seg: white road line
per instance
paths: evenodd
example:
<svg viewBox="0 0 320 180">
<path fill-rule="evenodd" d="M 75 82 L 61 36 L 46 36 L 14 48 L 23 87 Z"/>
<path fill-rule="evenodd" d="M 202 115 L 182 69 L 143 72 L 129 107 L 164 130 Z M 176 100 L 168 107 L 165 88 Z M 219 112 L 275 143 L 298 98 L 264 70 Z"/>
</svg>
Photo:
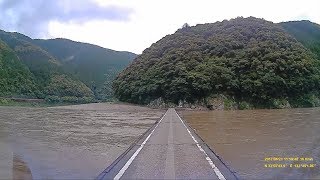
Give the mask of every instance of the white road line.
<svg viewBox="0 0 320 180">
<path fill-rule="evenodd" d="M 114 180 L 119 180 L 123 175 L 133 161 L 142 149 L 148 140 L 155 130 L 162 120 L 166 115 L 169 110 L 169 108 L 160 120 L 152 131 L 147 137 L 136 151 L 132 156 L 122 168 L 114 178 Z"/>
<path fill-rule="evenodd" d="M 222 173 L 220 171 L 215 165 L 211 159 L 208 155 L 203 149 L 201 146 L 192 134 L 181 118 L 178 114 L 174 108 L 174 110 L 175 112 L 179 118 L 182 123 L 185 127 L 192 138 L 201 152 L 203 152 L 205 155 L 206 159 L 210 165 L 213 170 L 220 180 L 226 180 Z"/>
</svg>

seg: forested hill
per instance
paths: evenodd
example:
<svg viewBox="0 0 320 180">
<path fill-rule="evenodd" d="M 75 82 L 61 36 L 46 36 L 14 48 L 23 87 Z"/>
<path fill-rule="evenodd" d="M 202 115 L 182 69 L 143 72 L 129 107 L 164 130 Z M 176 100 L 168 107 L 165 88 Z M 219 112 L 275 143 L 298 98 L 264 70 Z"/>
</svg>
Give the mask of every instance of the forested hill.
<svg viewBox="0 0 320 180">
<path fill-rule="evenodd" d="M 289 33 L 293 36 L 306 47 L 312 51 L 316 56 L 317 54 L 317 59 L 319 59 L 320 61 L 320 25 L 313 23 L 309 21 L 304 20 L 302 21 L 293 21 L 280 23 L 281 26 Z"/>
<path fill-rule="evenodd" d="M 11 62 L 10 67 L 3 70 L 7 76 L 0 76 L 1 87 L 0 92 L 0 96 L 13 97 L 45 98 L 49 101 L 62 102 L 60 101 L 77 102 L 85 102 L 94 101 L 98 99 L 107 100 L 113 97 L 112 95 L 111 82 L 115 78 L 117 73 L 123 69 L 133 60 L 136 55 L 128 52 L 120 52 L 85 43 L 75 42 L 67 39 L 35 40 L 22 34 L 7 32 L 0 30 L 1 50 L 0 54 L 4 57 L 9 57 L 2 54 L 11 53 L 12 60 L 2 59 L 2 62 Z M 14 72 L 21 72 L 24 76 L 13 77 Z M 16 88 L 20 85 L 22 87 Z M 12 89 L 16 89 L 14 92 Z"/>
<path fill-rule="evenodd" d="M 286 30 L 285 31 L 281 25 L 253 17 L 239 18 L 214 23 L 202 24 L 191 27 L 185 26 L 171 35 L 166 36 L 148 48 L 127 68 L 115 79 L 113 86 L 116 97 L 123 101 L 144 104 L 155 102 L 174 103 L 208 104 L 216 100 L 222 102 L 225 108 L 276 107 L 301 107 L 316 106 L 320 104 L 319 97 L 319 63 L 313 53 L 308 49 Z"/>
<path fill-rule="evenodd" d="M 64 71 L 69 73 L 75 76 L 83 82 L 92 89 L 98 99 L 108 99 L 112 98 L 112 81 L 120 71 L 124 69 L 136 56 L 136 54 L 129 52 L 120 52 L 108 49 L 103 48 L 95 45 L 84 43 L 76 42 L 66 39 L 54 39 L 44 40 L 38 39 L 33 41 L 36 44 L 44 49 L 57 59 L 58 59 L 63 66 Z"/>
<path fill-rule="evenodd" d="M 4 42 L 0 40 L 0 96 L 15 95 L 20 95 L 22 94 L 26 96 L 35 96 L 39 94 L 38 88 L 36 86 L 35 80 L 32 74 L 29 70 L 19 59 L 13 51 L 13 50 L 8 47 Z"/>
</svg>

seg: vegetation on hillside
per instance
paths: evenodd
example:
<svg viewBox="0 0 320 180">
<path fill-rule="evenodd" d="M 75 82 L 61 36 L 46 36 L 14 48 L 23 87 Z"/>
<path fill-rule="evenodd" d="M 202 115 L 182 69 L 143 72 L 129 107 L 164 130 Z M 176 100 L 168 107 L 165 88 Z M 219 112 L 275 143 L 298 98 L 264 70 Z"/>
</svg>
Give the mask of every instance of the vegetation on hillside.
<svg viewBox="0 0 320 180">
<path fill-rule="evenodd" d="M 61 64 L 49 54 L 49 53 L 42 49 L 40 47 L 29 42 L 29 41 L 33 40 L 18 33 L 9 33 L 4 31 L 0 31 L 0 39 L 4 41 L 11 48 L 21 61 L 30 71 L 33 75 L 35 79 L 38 88 L 41 92 L 37 98 L 44 98 L 45 94 L 44 92 L 45 88 L 48 84 L 53 74 L 62 73 Z"/>
<path fill-rule="evenodd" d="M 320 60 L 320 25 L 313 23 L 309 21 L 304 20 L 302 21 L 293 21 L 280 23 L 281 26 L 289 33 L 293 36 L 306 47 L 312 51 L 316 56 L 317 59 Z"/>
<path fill-rule="evenodd" d="M 94 95 L 90 88 L 89 89 L 86 85 L 79 81 L 71 79 L 71 78 L 65 75 L 53 75 L 51 79 L 49 84 L 46 88 L 46 91 L 45 89 L 47 95 L 46 99 L 47 101 L 55 103 L 62 102 L 83 103 L 90 102 L 94 101 Z"/>
<path fill-rule="evenodd" d="M 33 75 L 25 65 L 20 62 L 19 58 L 15 54 L 12 49 L 9 48 L 5 43 L 0 40 L 0 97 L 5 97 L 9 96 L 18 97 L 37 97 L 40 93 L 35 82 Z"/>
<path fill-rule="evenodd" d="M 68 102 L 73 103 L 90 102 L 98 100 L 108 100 L 113 98 L 113 94 L 111 86 L 111 82 L 116 76 L 136 55 L 128 52 L 119 52 L 84 43 L 76 42 L 65 39 L 39 40 L 41 39 L 34 40 L 20 33 L 11 33 L 0 30 L 0 38 L 3 42 L 2 44 L 6 49 L 10 49 L 11 56 L 5 59 L 4 64 L 13 68 L 6 69 L 5 75 L 1 77 L 1 83 L 0 96 L 12 96 L 25 97 L 44 98 L 49 102 Z M 21 90 L 27 87 L 22 81 L 28 81 L 31 77 L 30 83 L 35 87 L 33 89 Z M 12 76 L 16 71 L 20 71 L 20 65 L 26 70 L 23 75 Z M 17 60 L 11 60 L 13 56 Z M 7 62 L 12 61 L 11 65 Z M 11 88 L 16 87 L 16 89 Z"/>
<path fill-rule="evenodd" d="M 239 18 L 208 24 L 197 25 L 193 27 L 185 26 L 173 34 L 163 38 L 144 51 L 131 65 L 118 75 L 113 85 L 116 97 L 123 101 L 142 104 L 146 104 L 160 98 L 169 103 L 190 102 L 188 103 L 206 102 L 211 97 L 221 95 L 241 106 L 248 107 L 279 107 L 288 104 L 294 107 L 301 106 L 312 106 L 319 105 L 319 63 L 307 49 L 279 25 L 260 19 L 250 17 L 248 18 Z"/>
<path fill-rule="evenodd" d="M 103 48 L 95 45 L 84 43 L 76 42 L 66 39 L 61 39 L 39 40 L 40 39 L 32 41 L 36 44 L 44 49 L 51 54 L 63 64 L 64 71 L 69 73 L 73 75 L 79 79 L 87 85 L 94 93 L 96 98 L 104 100 L 112 98 L 112 89 L 110 83 L 115 78 L 118 73 L 122 70 L 134 59 L 136 55 L 132 53 L 128 52 L 120 52 L 108 49 Z"/>
</svg>

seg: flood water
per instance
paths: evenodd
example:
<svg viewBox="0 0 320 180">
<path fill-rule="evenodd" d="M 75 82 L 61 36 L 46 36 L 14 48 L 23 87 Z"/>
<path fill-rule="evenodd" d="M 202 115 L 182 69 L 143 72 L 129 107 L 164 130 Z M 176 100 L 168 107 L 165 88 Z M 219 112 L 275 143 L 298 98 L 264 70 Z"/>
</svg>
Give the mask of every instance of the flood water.
<svg viewBox="0 0 320 180">
<path fill-rule="evenodd" d="M 316 179 L 320 179 L 320 108 L 312 108 L 308 109 L 261 110 L 225 111 L 179 111 L 183 117 L 196 132 L 222 159 L 236 174 L 241 179 Z M 292 159 L 297 157 L 310 158 L 302 160 Z M 280 167 L 281 164 L 286 164 L 286 166 Z M 308 164 L 308 167 L 300 164 Z"/>
<path fill-rule="evenodd" d="M 0 159 L 1 175 L 5 174 L 8 177 L 14 177 L 16 172 L 8 172 L 17 164 L 13 169 L 19 171 L 18 173 L 31 171 L 33 179 L 94 179 L 121 154 L 142 134 L 158 120 L 164 112 L 163 110 L 153 110 L 143 107 L 126 105 L 106 104 L 100 104 L 83 105 L 49 108 L 0 107 Z M 11 162 L 11 169 L 7 170 L 1 167 L 8 166 Z M 24 177 L 30 177 L 29 174 Z"/>
</svg>

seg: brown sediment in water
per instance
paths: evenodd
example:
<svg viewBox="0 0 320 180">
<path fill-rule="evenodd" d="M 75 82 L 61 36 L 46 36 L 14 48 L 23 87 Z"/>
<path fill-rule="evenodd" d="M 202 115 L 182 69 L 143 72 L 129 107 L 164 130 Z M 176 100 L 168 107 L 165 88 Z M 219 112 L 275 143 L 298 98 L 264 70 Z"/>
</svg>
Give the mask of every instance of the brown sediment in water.
<svg viewBox="0 0 320 180">
<path fill-rule="evenodd" d="M 304 109 L 263 110 L 224 111 L 181 111 L 179 112 L 188 123 L 195 131 L 210 147 L 213 151 L 219 155 L 226 164 L 234 170 L 240 179 L 318 179 L 320 175 L 320 136 L 319 132 L 320 126 L 320 108 L 306 108 Z M 292 157 L 313 158 L 313 161 L 266 161 L 267 157 L 273 157 L 288 158 Z M 290 164 L 316 164 L 314 168 L 289 168 Z M 264 167 L 269 164 L 288 164 L 285 168 L 281 168 Z"/>
<path fill-rule="evenodd" d="M 36 179 L 94 179 L 135 141 L 142 134 L 150 128 L 165 112 L 164 110 L 155 109 L 127 104 L 103 103 L 97 103 L 93 104 L 89 104 L 48 108 L 7 107 L 0 107 L 0 127 L 7 127 L 0 129 L 0 133 L 6 129 L 10 135 L 10 144 L 12 144 L 13 152 L 21 157 L 28 157 L 28 164 L 32 169 L 32 177 Z"/>
<path fill-rule="evenodd" d="M 13 170 L 12 168 L 13 174 L 13 180 L 32 180 L 32 175 L 31 171 L 28 166 L 26 162 L 20 157 L 15 155 L 13 158 Z"/>
</svg>

